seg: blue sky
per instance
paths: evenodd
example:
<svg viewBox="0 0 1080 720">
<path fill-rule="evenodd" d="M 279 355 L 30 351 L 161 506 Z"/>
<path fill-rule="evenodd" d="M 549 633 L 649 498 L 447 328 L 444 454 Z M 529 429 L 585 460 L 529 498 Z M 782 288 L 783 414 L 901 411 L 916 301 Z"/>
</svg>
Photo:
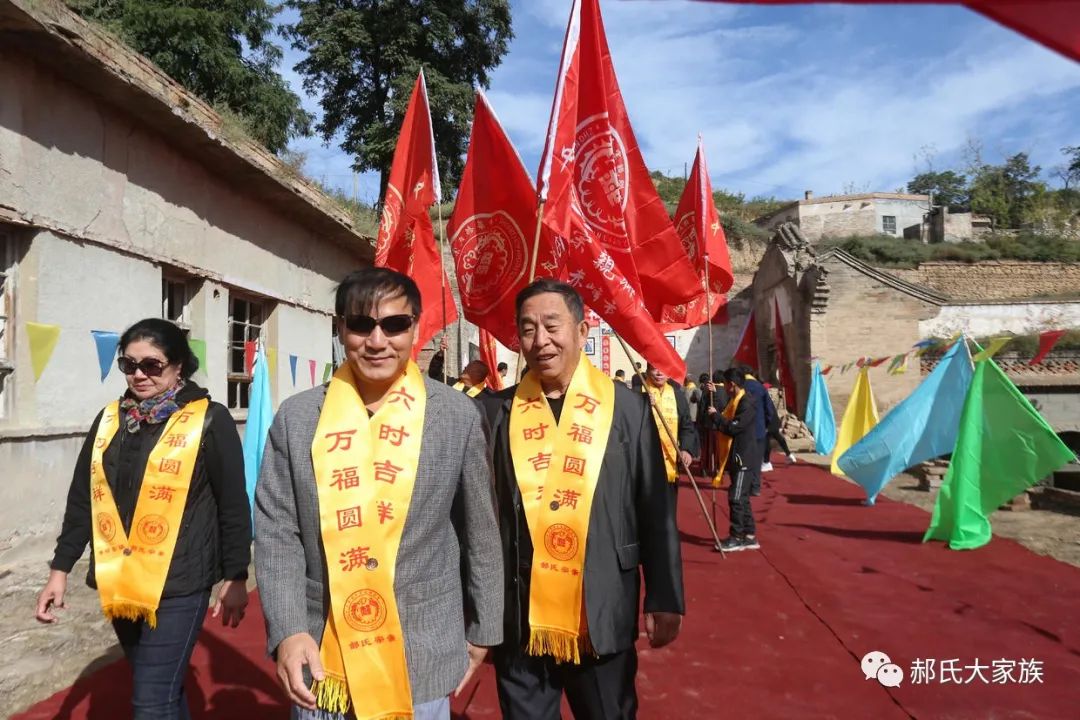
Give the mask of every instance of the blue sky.
<svg viewBox="0 0 1080 720">
<path fill-rule="evenodd" d="M 964 8 L 938 5 L 878 6 L 825 5 L 768 7 L 662 0 L 602 0 L 602 10 L 618 77 L 639 144 L 649 167 L 677 176 L 692 159 L 698 131 L 703 134 L 714 189 L 791 199 L 810 189 L 820 195 L 848 189 L 894 191 L 925 166 L 923 148 L 932 152 L 934 169 L 960 169 L 969 139 L 980 142 L 985 162 L 1000 162 L 1005 155 L 1025 150 L 1046 172 L 1062 162 L 1061 146 L 1080 145 L 1080 65 Z M 531 172 L 535 173 L 546 127 L 570 0 L 513 0 L 514 41 L 494 75 L 487 95 Z M 351 158 L 312 137 L 292 144 L 307 155 L 308 174 L 352 193 Z M 287 47 L 281 70 L 295 91 L 304 93 L 293 67 L 300 56 Z M 377 177 L 366 173 L 359 180 L 359 198 L 371 204 L 377 199 Z M 304 98 L 308 110 L 318 111 L 315 98 Z"/>
</svg>

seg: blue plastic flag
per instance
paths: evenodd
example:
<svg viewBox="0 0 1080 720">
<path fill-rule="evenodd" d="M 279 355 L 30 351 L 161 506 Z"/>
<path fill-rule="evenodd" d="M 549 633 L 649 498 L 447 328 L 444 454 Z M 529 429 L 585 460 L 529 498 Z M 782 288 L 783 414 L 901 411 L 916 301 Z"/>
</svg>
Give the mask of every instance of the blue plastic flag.
<svg viewBox="0 0 1080 720">
<path fill-rule="evenodd" d="M 815 442 L 815 450 L 818 454 L 825 455 L 831 454 L 835 446 L 837 434 L 835 419 L 826 383 L 819 364 L 815 363 L 813 370 L 812 381 L 807 403 L 806 423 L 812 434 Z"/>
<path fill-rule="evenodd" d="M 106 331 L 91 330 L 95 342 L 98 357 L 102 383 L 105 380 L 114 365 L 120 337 L 118 333 Z"/>
<path fill-rule="evenodd" d="M 914 392 L 887 414 L 884 419 L 839 459 L 838 464 L 845 474 L 863 487 L 867 494 L 867 504 L 871 506 L 886 483 L 898 474 L 919 463 L 951 453 L 956 445 L 964 402 L 973 374 L 972 361 L 966 342 L 956 342 L 931 373 Z"/>
<path fill-rule="evenodd" d="M 243 441 L 244 460 L 246 487 L 250 505 L 254 508 L 254 494 L 268 433 L 273 417 L 273 412 L 269 376 L 269 369 L 264 348 L 259 344 L 250 391 L 248 412 Z"/>
</svg>

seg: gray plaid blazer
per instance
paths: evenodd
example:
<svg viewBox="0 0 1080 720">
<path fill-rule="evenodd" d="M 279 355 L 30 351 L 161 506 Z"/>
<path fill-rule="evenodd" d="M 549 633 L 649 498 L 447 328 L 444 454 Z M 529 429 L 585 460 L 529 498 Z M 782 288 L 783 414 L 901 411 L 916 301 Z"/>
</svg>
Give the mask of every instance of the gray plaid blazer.
<svg viewBox="0 0 1080 720">
<path fill-rule="evenodd" d="M 395 568 L 395 594 L 401 617 L 413 701 L 417 704 L 445 697 L 461 681 L 467 667 L 466 639 L 477 646 L 494 646 L 502 641 L 503 565 L 494 508 L 492 475 L 480 412 L 470 397 L 426 378 L 427 399 L 418 472 Z M 285 637 L 304 631 L 320 642 L 329 606 L 329 589 L 324 581 L 327 564 L 321 541 L 319 505 L 310 448 L 326 393 L 326 385 L 296 395 L 283 402 L 272 424 L 255 495 L 255 567 L 271 655 Z"/>
</svg>

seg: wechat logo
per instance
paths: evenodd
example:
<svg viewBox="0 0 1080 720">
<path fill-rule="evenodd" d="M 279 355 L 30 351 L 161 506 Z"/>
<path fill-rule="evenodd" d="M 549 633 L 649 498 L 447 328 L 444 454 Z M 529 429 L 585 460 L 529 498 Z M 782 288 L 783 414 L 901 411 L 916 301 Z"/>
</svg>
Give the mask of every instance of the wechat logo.
<svg viewBox="0 0 1080 720">
<path fill-rule="evenodd" d="M 863 656 L 861 663 L 861 667 L 865 680 L 876 679 L 882 685 L 886 687 L 898 687 L 903 682 L 904 672 L 900 667 L 892 662 L 888 655 L 880 651 L 872 651 Z"/>
</svg>

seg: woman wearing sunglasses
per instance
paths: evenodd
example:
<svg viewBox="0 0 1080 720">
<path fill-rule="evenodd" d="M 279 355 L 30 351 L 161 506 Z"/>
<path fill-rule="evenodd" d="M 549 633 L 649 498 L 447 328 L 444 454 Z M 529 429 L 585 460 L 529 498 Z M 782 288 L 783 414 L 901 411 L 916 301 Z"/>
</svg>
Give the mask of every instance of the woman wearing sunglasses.
<svg viewBox="0 0 1080 720">
<path fill-rule="evenodd" d="M 148 318 L 133 325 L 121 336 L 117 363 L 129 386 L 123 396 L 104 408 L 93 422 L 77 460 L 49 578 L 37 602 L 36 618 L 45 624 L 58 621 L 54 611 L 63 608 L 68 574 L 89 543 L 92 548 L 87 583 L 98 590 L 104 615 L 110 620 L 133 672 L 134 719 L 190 718 L 183 682 L 199 629 L 206 614 L 212 587 L 224 578 L 212 613 L 233 628 L 242 620 L 247 602 L 246 577 L 250 559 L 251 512 L 246 492 L 241 442 L 228 408 L 210 401 L 207 391 L 189 380 L 199 364 L 182 331 L 169 321 Z"/>
</svg>

